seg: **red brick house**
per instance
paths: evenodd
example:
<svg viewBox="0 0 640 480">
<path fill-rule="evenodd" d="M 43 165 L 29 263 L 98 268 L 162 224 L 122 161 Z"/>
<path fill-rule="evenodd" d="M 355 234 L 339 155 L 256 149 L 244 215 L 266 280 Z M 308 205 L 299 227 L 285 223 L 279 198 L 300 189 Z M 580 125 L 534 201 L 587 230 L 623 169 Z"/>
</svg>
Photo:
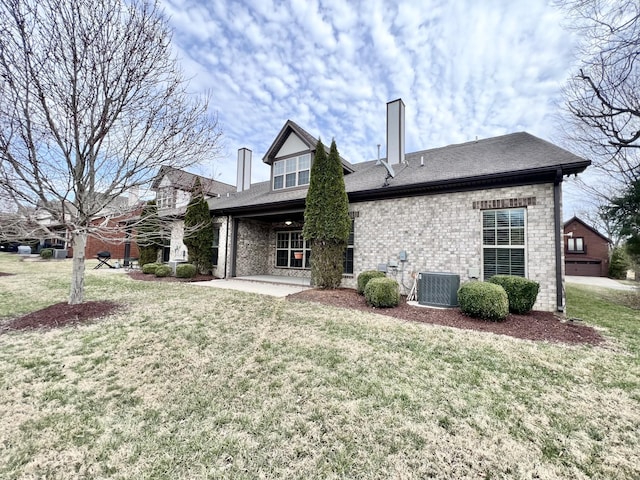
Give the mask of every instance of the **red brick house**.
<svg viewBox="0 0 640 480">
<path fill-rule="evenodd" d="M 135 230 L 131 223 L 135 223 L 141 212 L 143 202 L 138 201 L 137 195 L 131 193 L 129 197 L 118 197 L 111 207 L 112 212 L 105 212 L 110 214 L 94 218 L 91 223 L 96 227 L 96 233 L 88 236 L 85 251 L 85 259 L 95 259 L 98 253 L 106 251 L 110 253 L 113 261 L 117 260 L 126 265 L 129 259 L 137 259 L 139 255 L 138 247 L 135 241 Z M 73 246 L 59 239 L 49 241 L 53 244 L 66 247 L 68 257 L 73 257 Z"/>
<path fill-rule="evenodd" d="M 586 276 L 598 276 L 605 277 L 608 275 L 609 263 L 609 247 L 611 240 L 600 233 L 594 228 L 575 216 L 564 224 L 565 275 Z"/>
<path fill-rule="evenodd" d="M 119 259 L 123 263 L 131 258 L 137 259 L 139 255 L 138 247 L 135 241 L 135 232 L 131 227 L 127 227 L 127 221 L 131 218 L 131 214 L 115 218 L 109 218 L 107 217 L 94 220 L 92 223 L 97 225 L 101 224 L 104 230 L 100 238 L 89 236 L 87 240 L 85 255 L 86 258 L 92 259 L 97 257 L 98 252 L 106 251 L 110 252 L 111 257 L 114 261 Z M 72 248 L 69 255 L 72 256 Z"/>
</svg>

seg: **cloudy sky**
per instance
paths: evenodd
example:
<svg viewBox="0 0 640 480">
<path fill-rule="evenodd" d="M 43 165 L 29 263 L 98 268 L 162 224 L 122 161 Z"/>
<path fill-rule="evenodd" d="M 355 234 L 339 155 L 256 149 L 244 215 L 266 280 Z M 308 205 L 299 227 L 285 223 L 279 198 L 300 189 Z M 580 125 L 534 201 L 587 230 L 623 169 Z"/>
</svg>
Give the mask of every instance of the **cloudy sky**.
<svg viewBox="0 0 640 480">
<path fill-rule="evenodd" d="M 269 172 L 260 160 L 288 118 L 328 143 L 335 137 L 341 155 L 353 163 L 376 158 L 378 143 L 385 157 L 386 102 L 402 97 L 406 107 L 406 152 L 410 152 L 525 130 L 551 142 L 561 143 L 557 117 L 561 88 L 572 71 L 574 38 L 563 26 L 563 14 L 545 0 L 366 0 L 161 0 L 174 31 L 174 47 L 194 91 L 209 92 L 224 133 L 224 154 L 214 162 L 218 179 L 235 185 L 237 148 L 246 147 L 253 151 L 253 181 L 267 180 Z"/>
</svg>

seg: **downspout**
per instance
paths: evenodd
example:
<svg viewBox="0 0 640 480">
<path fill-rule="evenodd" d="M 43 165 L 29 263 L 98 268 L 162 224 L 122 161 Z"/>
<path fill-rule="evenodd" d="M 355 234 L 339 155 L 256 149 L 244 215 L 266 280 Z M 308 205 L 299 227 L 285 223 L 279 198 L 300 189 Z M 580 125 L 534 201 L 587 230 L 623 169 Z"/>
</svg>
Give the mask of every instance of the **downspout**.
<svg viewBox="0 0 640 480">
<path fill-rule="evenodd" d="M 562 251 L 561 244 L 562 240 L 561 227 L 561 184 L 563 179 L 562 170 L 563 169 L 559 168 L 556 171 L 556 176 L 554 182 L 554 216 L 555 238 L 556 279 L 557 312 L 565 312 L 564 297 L 564 288 L 562 272 Z"/>
<path fill-rule="evenodd" d="M 229 249 L 229 215 L 227 215 L 226 218 L 226 222 L 225 255 L 224 278 L 227 279 L 228 264 L 229 252 L 230 254 L 228 247 Z"/>
<path fill-rule="evenodd" d="M 236 277 L 236 260 L 237 254 L 238 232 L 238 227 L 239 221 L 236 217 L 233 220 L 233 233 L 232 240 L 231 273 L 231 277 Z"/>
</svg>

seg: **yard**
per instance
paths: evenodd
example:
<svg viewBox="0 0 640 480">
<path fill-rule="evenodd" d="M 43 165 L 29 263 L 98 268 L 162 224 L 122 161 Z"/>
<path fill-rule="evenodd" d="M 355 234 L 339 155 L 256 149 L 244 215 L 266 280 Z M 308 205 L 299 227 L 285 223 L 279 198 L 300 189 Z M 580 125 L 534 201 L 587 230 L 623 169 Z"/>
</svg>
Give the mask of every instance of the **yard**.
<svg viewBox="0 0 640 480">
<path fill-rule="evenodd" d="M 123 305 L 116 313 L 89 324 L 43 331 L 13 331 L 0 334 L 0 478 L 90 479 L 95 478 L 145 479 L 256 478 L 523 478 L 639 478 L 640 463 L 640 312 L 622 304 L 639 306 L 636 295 L 569 287 L 569 315 L 601 328 L 607 342 L 599 346 L 537 342 L 486 333 L 404 321 L 372 313 L 177 283 L 138 282 L 111 270 L 87 270 L 87 300 L 113 300 Z M 0 327 L 11 318 L 67 299 L 71 262 L 19 262 L 17 256 L 0 252 L 0 272 L 14 274 L 0 277 Z"/>
</svg>

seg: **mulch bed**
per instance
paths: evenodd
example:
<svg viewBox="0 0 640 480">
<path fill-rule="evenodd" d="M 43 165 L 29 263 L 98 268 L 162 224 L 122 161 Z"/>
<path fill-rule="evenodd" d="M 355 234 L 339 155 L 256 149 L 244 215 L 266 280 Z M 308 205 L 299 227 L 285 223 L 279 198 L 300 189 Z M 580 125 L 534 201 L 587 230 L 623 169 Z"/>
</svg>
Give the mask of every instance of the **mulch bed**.
<svg viewBox="0 0 640 480">
<path fill-rule="evenodd" d="M 83 323 L 108 315 L 120 308 L 119 304 L 108 301 L 89 301 L 81 304 L 71 305 L 65 302 L 58 303 L 45 308 L 11 320 L 7 323 L 0 326 L 0 334 L 10 331 L 21 330 L 48 329 Z"/>
<path fill-rule="evenodd" d="M 406 299 L 402 297 L 400 305 L 394 308 L 384 309 L 370 307 L 362 296 L 352 289 L 325 290 L 321 289 L 311 289 L 287 296 L 288 301 L 312 301 L 344 308 L 354 309 L 381 314 L 404 320 L 500 334 L 527 340 L 556 342 L 570 344 L 583 344 L 598 345 L 604 342 L 603 337 L 592 327 L 579 323 L 567 321 L 550 312 L 533 311 L 525 315 L 510 314 L 504 322 L 491 322 L 468 317 L 462 314 L 459 309 L 436 309 L 412 306 L 406 303 Z M 107 315 L 118 309 L 121 305 L 108 301 L 93 301 L 74 306 L 63 302 L 12 320 L 0 327 L 0 333 L 13 330 L 48 329 L 87 322 Z M 132 271 L 127 274 L 134 280 L 164 282 L 187 282 L 211 280 L 217 277 L 209 275 L 198 275 L 189 279 L 170 277 L 158 277 L 138 271 Z"/>
<path fill-rule="evenodd" d="M 157 277 L 153 274 L 145 274 L 139 270 L 128 271 L 127 275 L 134 280 L 147 281 L 174 282 L 180 282 L 184 283 L 191 282 L 207 281 L 212 280 L 218 278 L 212 275 L 207 275 L 197 274 L 191 278 L 180 278 L 173 276 L 161 277 Z"/>
<path fill-rule="evenodd" d="M 551 312 L 533 311 L 524 315 L 510 314 L 504 322 L 493 322 L 473 318 L 463 315 L 459 309 L 439 309 L 420 307 L 409 305 L 403 296 L 398 307 L 386 309 L 370 307 L 362 296 L 352 289 L 325 290 L 319 289 L 311 289 L 287 296 L 290 301 L 311 301 L 346 308 L 354 309 L 381 314 L 404 320 L 500 334 L 527 340 L 556 342 L 570 344 L 583 344 L 598 345 L 604 342 L 603 337 L 592 327 L 582 324 L 564 320 Z"/>
<path fill-rule="evenodd" d="M 0 334 L 10 331 L 22 330 L 49 329 L 84 323 L 111 314 L 121 306 L 117 303 L 106 301 L 90 301 L 77 305 L 70 305 L 65 302 L 58 303 L 45 308 L 11 320 L 7 323 L 0 326 Z M 140 271 L 132 271 L 127 274 L 134 280 L 164 282 L 184 282 L 205 281 L 215 279 L 213 275 L 197 275 L 192 278 L 160 277 L 153 275 L 144 274 Z M 0 276 L 13 275 L 0 272 Z"/>
</svg>

